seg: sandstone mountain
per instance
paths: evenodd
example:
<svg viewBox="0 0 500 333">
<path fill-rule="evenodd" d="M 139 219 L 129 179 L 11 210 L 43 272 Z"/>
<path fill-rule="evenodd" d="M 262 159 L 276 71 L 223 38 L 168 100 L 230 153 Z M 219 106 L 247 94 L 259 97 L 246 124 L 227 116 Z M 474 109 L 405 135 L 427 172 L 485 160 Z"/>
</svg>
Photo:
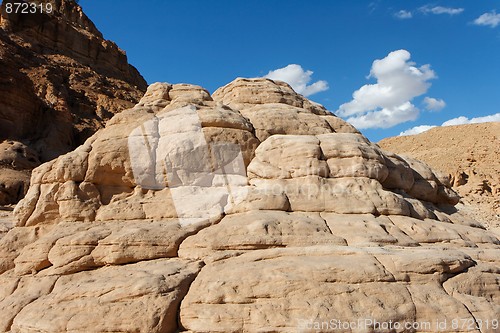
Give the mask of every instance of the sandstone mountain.
<svg viewBox="0 0 500 333">
<path fill-rule="evenodd" d="M 118 114 L 76 150 L 35 168 L 27 196 L 15 207 L 16 225 L 0 239 L 0 331 L 12 332 L 335 332 L 332 323 L 354 325 L 338 331 L 369 332 L 497 332 L 500 313 L 500 241 L 478 221 L 462 216 L 454 207 L 460 198 L 451 188 L 450 180 L 418 160 L 383 151 L 347 123 L 293 91 L 287 84 L 266 79 L 237 79 L 210 95 L 205 89 L 194 85 L 158 83 L 151 85 L 137 105 Z"/>
<path fill-rule="evenodd" d="M 494 229 L 500 235 L 500 122 L 490 123 L 474 124 L 454 126 L 437 127 L 418 135 L 395 137 L 382 140 L 379 144 L 384 149 L 409 156 L 424 161 L 437 170 L 449 175 L 454 189 L 462 196 L 462 202 L 458 207 L 464 212 L 485 223 L 489 228 Z"/>
<path fill-rule="evenodd" d="M 53 11 L 49 13 L 21 14 L 7 13 L 6 5 L 15 1 L 4 0 L 0 9 L 0 142 L 2 146 L 0 165 L 0 204 L 15 203 L 23 196 L 27 188 L 30 170 L 35 166 L 68 152 L 80 145 L 116 113 L 137 103 L 147 88 L 146 83 L 136 69 L 128 64 L 126 54 L 112 42 L 107 41 L 73 0 L 31 1 L 37 3 L 51 3 Z M 11 163 L 13 159 L 30 161 L 22 166 Z"/>
</svg>

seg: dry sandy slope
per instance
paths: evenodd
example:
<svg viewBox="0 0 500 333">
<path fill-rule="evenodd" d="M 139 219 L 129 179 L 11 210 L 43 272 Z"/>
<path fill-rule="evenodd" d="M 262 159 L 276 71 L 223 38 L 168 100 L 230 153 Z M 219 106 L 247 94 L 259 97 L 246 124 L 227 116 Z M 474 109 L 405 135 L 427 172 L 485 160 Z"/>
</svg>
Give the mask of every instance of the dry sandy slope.
<svg viewBox="0 0 500 333">
<path fill-rule="evenodd" d="M 478 219 L 482 220 L 491 227 L 496 227 L 498 233 L 500 222 L 500 122 L 490 123 L 474 124 L 443 127 L 437 127 L 417 135 L 387 138 L 378 143 L 383 149 L 401 154 L 405 154 L 424 161 L 434 168 L 450 175 L 455 188 L 463 198 L 457 207 Z"/>
</svg>

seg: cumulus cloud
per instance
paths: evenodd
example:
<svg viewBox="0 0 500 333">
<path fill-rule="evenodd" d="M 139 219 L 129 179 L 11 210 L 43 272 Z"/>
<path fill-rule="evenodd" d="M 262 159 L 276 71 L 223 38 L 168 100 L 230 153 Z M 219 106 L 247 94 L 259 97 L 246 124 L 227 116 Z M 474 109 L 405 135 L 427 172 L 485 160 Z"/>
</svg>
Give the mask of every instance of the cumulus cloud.
<svg viewBox="0 0 500 333">
<path fill-rule="evenodd" d="M 467 124 L 481 123 L 488 122 L 495 122 L 500 121 L 500 112 L 495 114 L 481 117 L 477 117 L 473 118 L 470 119 L 464 116 L 462 116 L 455 118 L 449 120 L 443 123 L 442 126 L 449 126 Z"/>
<path fill-rule="evenodd" d="M 328 82 L 323 80 L 317 81 L 311 84 L 313 71 L 308 70 L 304 70 L 300 65 L 293 64 L 288 65 L 288 66 L 274 70 L 269 71 L 265 77 L 274 80 L 278 80 L 283 81 L 289 84 L 296 92 L 301 94 L 305 96 L 309 96 L 329 89 Z"/>
<path fill-rule="evenodd" d="M 347 121 L 357 128 L 359 129 L 376 128 L 382 128 L 384 129 L 389 128 L 404 122 L 416 120 L 419 114 L 419 109 L 409 102 L 406 102 L 398 106 L 390 108 L 384 108 L 378 111 L 371 111 L 363 115 L 348 118 Z"/>
<path fill-rule="evenodd" d="M 400 133 L 399 136 L 403 136 L 414 135 L 422 133 L 432 128 L 436 127 L 437 126 L 427 125 L 419 125 L 421 126 L 416 126 Z"/>
<path fill-rule="evenodd" d="M 439 6 L 435 6 L 433 7 L 429 5 L 425 5 L 427 6 L 420 7 L 419 9 L 422 13 L 429 14 L 433 14 L 437 15 L 441 14 L 456 15 L 462 13 L 464 10 L 464 8 L 456 8 Z"/>
<path fill-rule="evenodd" d="M 500 23 L 500 14 L 497 14 L 494 10 L 488 13 L 485 13 L 480 16 L 473 21 L 474 24 L 477 25 L 485 26 L 489 26 L 493 28 L 499 25 Z"/>
<path fill-rule="evenodd" d="M 353 93 L 353 100 L 340 106 L 336 114 L 342 117 L 347 117 L 347 121 L 360 129 L 373 128 L 388 128 L 407 121 L 414 120 L 418 117 L 419 109 L 411 103 L 411 99 L 426 93 L 430 86 L 429 80 L 436 78 L 435 74 L 428 64 L 415 68 L 415 63 L 410 61 L 411 54 L 405 50 L 398 50 L 388 54 L 385 58 L 373 61 L 369 77 L 377 79 L 377 83 L 365 85 Z"/>
<path fill-rule="evenodd" d="M 397 11 L 399 12 L 394 13 L 394 16 L 399 19 L 409 19 L 413 16 L 411 11 L 403 10 Z"/>
<path fill-rule="evenodd" d="M 462 116 L 448 120 L 448 121 L 443 122 L 441 126 L 449 126 L 458 125 L 479 123 L 490 122 L 500 122 L 500 112 L 495 114 L 481 117 L 469 118 Z M 412 135 L 418 134 L 438 126 L 431 125 L 419 125 L 421 126 L 416 126 L 400 133 L 399 136 Z"/>
<path fill-rule="evenodd" d="M 441 99 L 437 99 L 430 97 L 425 97 L 423 101 L 424 104 L 426 109 L 430 111 L 439 111 L 443 109 L 446 105 L 445 101 Z"/>
</svg>

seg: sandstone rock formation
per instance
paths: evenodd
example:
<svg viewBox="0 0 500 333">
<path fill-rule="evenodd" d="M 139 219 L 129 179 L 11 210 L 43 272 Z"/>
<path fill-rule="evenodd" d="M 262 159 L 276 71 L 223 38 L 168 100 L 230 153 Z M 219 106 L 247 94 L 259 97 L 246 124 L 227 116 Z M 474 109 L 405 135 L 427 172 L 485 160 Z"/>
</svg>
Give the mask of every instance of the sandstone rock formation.
<svg viewBox="0 0 500 333">
<path fill-rule="evenodd" d="M 266 79 L 237 79 L 211 95 L 201 87 L 184 84 L 153 83 L 137 105 L 114 116 L 110 122 L 74 151 L 35 168 L 27 196 L 15 207 L 16 226 L 0 239 L 0 330 L 14 332 L 323 332 L 334 331 L 330 323 L 362 322 L 348 332 L 496 332 L 500 313 L 500 240 L 476 221 L 463 217 L 452 207 L 460 200 L 447 179 L 421 162 L 384 151 L 367 140 L 355 128 L 294 92 L 287 84 Z M 392 323 L 391 330 L 378 327 Z M 407 325 L 423 325 L 414 330 Z"/>
<path fill-rule="evenodd" d="M 500 236 L 500 122 L 492 123 L 473 124 L 454 126 L 438 127 L 417 135 L 388 138 L 383 140 L 379 144 L 382 148 L 412 157 L 424 161 L 437 170 L 449 176 L 454 189 L 462 196 L 462 202 L 458 207 L 464 213 L 482 221 L 489 228 L 496 231 Z"/>
<path fill-rule="evenodd" d="M 20 141 L 36 152 L 36 158 L 44 162 L 70 151 L 81 144 L 115 114 L 122 110 L 133 106 L 141 97 L 146 89 L 146 83 L 134 67 L 128 65 L 126 54 L 112 42 L 106 40 L 73 0 L 31 1 L 35 3 L 52 3 L 53 13 L 15 14 L 6 12 L 5 6 L 15 1 L 4 0 L 0 8 L 0 143 L 5 140 Z M 0 186 L 22 188 L 26 182 L 24 178 L 14 184 L 0 180 Z M 18 200 L 15 195 L 0 200 L 0 204 L 7 204 Z M 1 178 L 11 179 L 12 169 L 0 171 Z"/>
<path fill-rule="evenodd" d="M 12 211 L 8 210 L 0 210 L 0 239 L 11 229 L 14 227 L 15 223 L 12 215 Z"/>
<path fill-rule="evenodd" d="M 35 152 L 23 143 L 10 140 L 0 143 L 0 204 L 16 204 L 21 199 L 22 199 L 28 190 L 31 170 L 40 164 L 36 152 Z"/>
</svg>

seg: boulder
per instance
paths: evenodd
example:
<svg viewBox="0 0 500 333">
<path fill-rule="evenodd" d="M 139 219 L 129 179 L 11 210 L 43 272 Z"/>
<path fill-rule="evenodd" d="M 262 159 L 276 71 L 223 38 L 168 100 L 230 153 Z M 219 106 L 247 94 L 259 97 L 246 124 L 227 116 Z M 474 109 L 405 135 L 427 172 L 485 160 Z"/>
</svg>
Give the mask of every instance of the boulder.
<svg viewBox="0 0 500 333">
<path fill-rule="evenodd" d="M 36 153 L 26 145 L 20 142 L 9 140 L 5 140 L 0 145 L 0 205 L 7 205 L 14 204 L 24 197 L 29 187 L 30 182 L 30 171 L 41 164 Z"/>
<path fill-rule="evenodd" d="M 202 88 L 194 85 L 153 83 L 137 105 L 114 116 L 106 125 L 75 150 L 34 169 L 28 194 L 15 208 L 16 225 L 0 239 L 0 308 L 3 314 L 0 324 L 4 331 L 19 332 L 180 332 L 303 332 L 350 331 L 338 326 L 353 323 L 355 332 L 407 332 L 411 331 L 478 332 L 475 327 L 457 330 L 452 321 L 490 323 L 482 332 L 494 332 L 492 321 L 498 318 L 500 240 L 479 222 L 465 217 L 453 207 L 457 198 L 447 179 L 417 160 L 383 151 L 344 121 L 296 93 L 288 85 L 266 79 L 238 79 L 210 95 Z M 418 323 L 426 326 L 413 330 Z"/>
</svg>

